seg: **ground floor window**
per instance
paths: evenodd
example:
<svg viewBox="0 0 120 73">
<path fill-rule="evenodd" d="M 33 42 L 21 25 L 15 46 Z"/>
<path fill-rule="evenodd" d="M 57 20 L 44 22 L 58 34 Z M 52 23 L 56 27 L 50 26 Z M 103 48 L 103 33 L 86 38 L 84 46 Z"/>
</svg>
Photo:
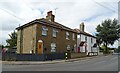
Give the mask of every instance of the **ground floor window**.
<svg viewBox="0 0 120 73">
<path fill-rule="evenodd" d="M 81 41 L 83 42 L 80 42 L 80 44 L 78 48 L 78 52 L 87 52 L 87 43 L 85 41 Z"/>
<path fill-rule="evenodd" d="M 80 52 L 86 52 L 86 48 L 83 46 L 84 47 L 80 47 Z"/>
<path fill-rule="evenodd" d="M 56 43 L 51 43 L 51 52 L 56 52 Z"/>
<path fill-rule="evenodd" d="M 73 49 L 74 52 L 77 52 L 77 48 L 76 50 L 77 46 L 78 45 L 74 44 Z"/>
<path fill-rule="evenodd" d="M 70 48 L 70 45 L 67 45 L 67 49 L 69 52 Z"/>
</svg>

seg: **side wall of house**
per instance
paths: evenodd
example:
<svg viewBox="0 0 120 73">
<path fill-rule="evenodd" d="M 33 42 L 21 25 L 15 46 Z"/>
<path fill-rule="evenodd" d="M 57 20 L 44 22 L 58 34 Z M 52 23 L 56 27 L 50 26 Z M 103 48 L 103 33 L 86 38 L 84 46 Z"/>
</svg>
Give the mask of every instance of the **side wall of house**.
<svg viewBox="0 0 120 73">
<path fill-rule="evenodd" d="M 32 25 L 23 29 L 23 53 L 31 53 L 29 52 L 33 50 L 34 54 L 35 53 L 36 47 L 36 25 Z"/>
<path fill-rule="evenodd" d="M 89 51 L 90 53 L 92 50 L 92 48 L 91 37 L 87 36 L 87 55 Z"/>
<path fill-rule="evenodd" d="M 99 48 L 97 47 L 93 47 L 93 51 L 96 52 L 100 53 L 99 52 Z M 96 38 L 93 38 L 93 45 L 96 44 Z"/>
<path fill-rule="evenodd" d="M 20 53 L 20 35 L 21 37 L 20 33 L 21 35 L 21 30 L 18 30 L 17 33 L 17 53 Z"/>
<path fill-rule="evenodd" d="M 17 53 L 19 53 L 30 54 L 28 53 L 32 52 L 32 49 L 34 54 L 36 50 L 36 25 L 30 25 L 30 26 L 23 28 L 25 29 L 19 30 L 18 29 L 18 34 L 17 47 Z M 20 41 L 20 39 L 21 39 L 21 40 Z M 21 51 L 22 52 L 20 52 L 20 51 Z"/>
</svg>

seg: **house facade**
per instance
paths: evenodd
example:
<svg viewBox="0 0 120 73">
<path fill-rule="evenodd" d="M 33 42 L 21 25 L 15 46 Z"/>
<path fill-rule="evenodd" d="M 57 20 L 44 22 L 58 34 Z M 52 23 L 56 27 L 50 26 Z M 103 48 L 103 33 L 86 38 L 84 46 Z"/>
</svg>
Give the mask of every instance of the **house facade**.
<svg viewBox="0 0 120 73">
<path fill-rule="evenodd" d="M 20 54 L 41 54 L 58 53 L 63 53 L 67 51 L 74 52 L 75 52 L 75 51 L 77 47 L 77 32 L 74 30 L 63 25 L 59 23 L 55 22 L 55 17 L 52 13 L 52 11 L 49 11 L 47 14 L 46 19 L 44 18 L 34 20 L 15 29 L 19 30 L 18 31 L 17 46 L 17 53 Z"/>
<path fill-rule="evenodd" d="M 87 54 L 85 55 L 93 55 L 94 53 L 97 54 L 99 53 L 99 49 L 97 47 L 96 41 L 96 37 L 84 31 L 84 27 L 85 27 L 84 23 L 81 23 L 80 25 L 80 29 L 74 29 L 77 33 L 78 31 L 77 40 L 77 48 L 76 52 L 81 53 L 83 52 Z"/>
</svg>

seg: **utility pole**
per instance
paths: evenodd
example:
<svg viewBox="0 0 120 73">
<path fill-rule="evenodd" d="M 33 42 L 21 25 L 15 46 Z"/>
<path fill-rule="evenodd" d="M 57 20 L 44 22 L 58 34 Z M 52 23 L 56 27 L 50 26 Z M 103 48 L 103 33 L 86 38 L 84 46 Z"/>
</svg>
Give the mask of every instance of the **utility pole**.
<svg viewBox="0 0 120 73">
<path fill-rule="evenodd" d="M 55 14 L 56 16 L 56 11 L 58 8 L 53 9 L 55 10 Z"/>
<path fill-rule="evenodd" d="M 40 9 L 41 15 L 43 18 L 44 16 L 44 9 Z"/>
<path fill-rule="evenodd" d="M 120 0 L 118 3 L 118 25 L 120 25 Z M 120 38 L 118 40 L 118 46 L 120 46 Z M 120 37 L 120 33 L 119 32 L 119 37 Z"/>
</svg>

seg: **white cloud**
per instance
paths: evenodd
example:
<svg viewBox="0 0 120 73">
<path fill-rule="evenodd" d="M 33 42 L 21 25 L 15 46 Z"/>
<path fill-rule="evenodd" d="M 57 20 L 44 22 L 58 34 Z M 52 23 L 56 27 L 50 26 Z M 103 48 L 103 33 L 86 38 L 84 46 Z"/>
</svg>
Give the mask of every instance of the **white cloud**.
<svg viewBox="0 0 120 73">
<path fill-rule="evenodd" d="M 56 21 L 62 24 L 71 28 L 79 28 L 79 25 L 81 22 L 85 22 L 85 30 L 90 33 L 95 33 L 95 29 L 98 24 L 102 21 L 107 18 L 113 18 L 117 17 L 117 13 L 114 12 L 115 11 L 117 12 L 117 4 L 118 0 L 73 0 L 75 1 L 71 0 L 18 0 L 1 0 L 0 3 L 0 22 L 3 26 L 2 27 L 2 31 L 11 31 L 16 28 L 19 24 L 24 25 L 22 24 L 28 22 L 37 18 L 45 17 L 47 11 L 52 10 L 56 17 L 55 18 Z M 6 35 L 4 35 L 6 38 L 2 37 L 3 40 L 9 37 Z M 9 32 L 6 32 L 7 35 Z M 10 27 L 5 27 L 8 26 Z M 56 8 L 56 12 L 55 10 Z"/>
<path fill-rule="evenodd" d="M 117 41 L 113 44 L 115 45 L 109 45 L 109 47 L 116 48 L 118 48 L 118 41 Z"/>
</svg>

